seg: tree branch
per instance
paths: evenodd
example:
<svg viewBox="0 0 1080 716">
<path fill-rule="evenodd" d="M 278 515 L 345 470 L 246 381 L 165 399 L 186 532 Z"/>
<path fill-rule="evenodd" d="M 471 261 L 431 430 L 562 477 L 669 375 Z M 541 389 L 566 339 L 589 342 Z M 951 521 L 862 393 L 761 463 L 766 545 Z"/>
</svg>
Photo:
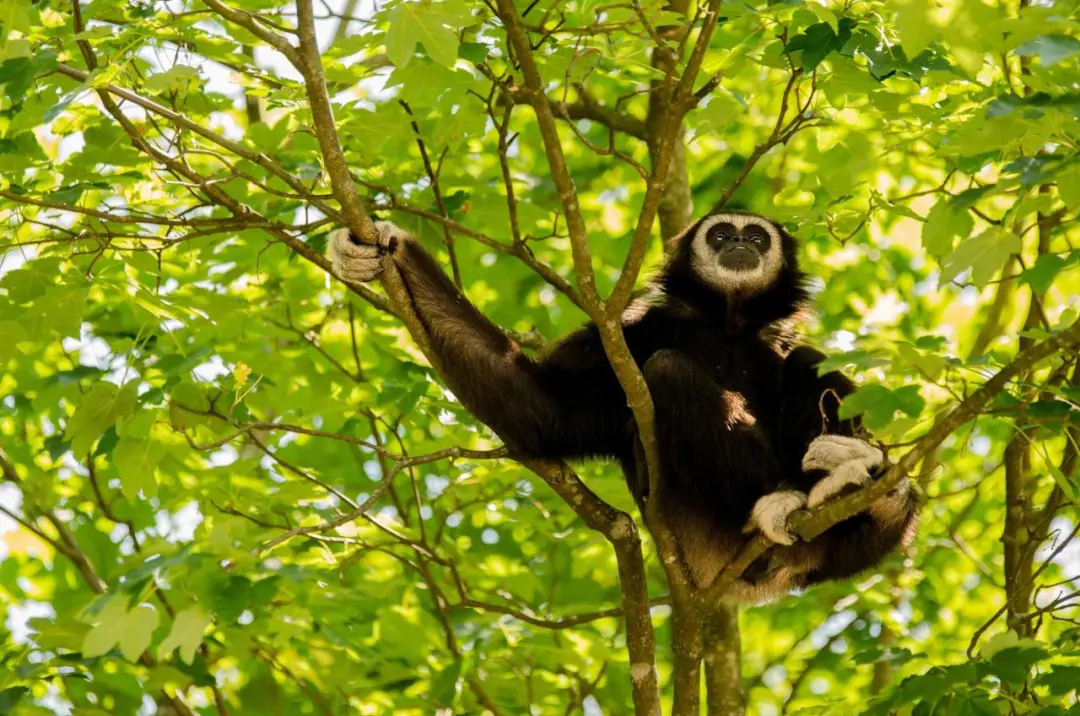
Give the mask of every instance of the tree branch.
<svg viewBox="0 0 1080 716">
<path fill-rule="evenodd" d="M 547 104 L 552 115 L 568 121 L 588 120 L 608 127 L 613 130 L 638 139 L 645 139 L 647 135 L 645 122 L 633 116 L 601 104 L 593 97 L 579 88 L 578 90 L 579 100 L 572 102 L 555 100 L 545 95 L 543 99 Z M 532 95 L 528 88 L 519 86 L 504 87 L 506 94 L 515 105 L 533 105 Z"/>
<path fill-rule="evenodd" d="M 448 220 L 449 217 L 439 184 L 438 172 L 433 168 L 418 124 L 409 105 L 403 99 L 397 100 L 410 118 L 410 124 L 415 136 L 421 158 L 427 174 L 440 216 Z M 451 274 L 455 284 L 459 290 L 463 290 L 463 286 L 452 233 L 444 222 L 443 226 L 444 244 L 447 250 L 451 268 Z"/>
<path fill-rule="evenodd" d="M 244 28 L 282 53 L 292 64 L 297 65 L 301 62 L 300 53 L 286 38 L 268 29 L 259 23 L 257 16 L 247 11 L 235 9 L 219 0 L 203 0 L 204 4 L 220 16 Z"/>
<path fill-rule="evenodd" d="M 532 49 L 517 9 L 512 0 L 497 0 L 498 12 L 506 30 L 508 42 L 521 66 L 525 81 L 525 90 L 536 115 L 540 132 L 547 156 L 552 175 L 567 222 L 570 235 L 573 258 L 579 289 L 588 314 L 595 320 L 601 317 L 601 303 L 597 293 L 588 240 L 588 235 L 572 178 L 562 149 L 553 111 L 548 99 L 544 92 L 544 83 L 532 54 Z"/>
<path fill-rule="evenodd" d="M 661 710 L 657 675 L 655 665 L 655 633 L 652 625 L 646 573 L 637 526 L 630 516 L 610 506 L 592 492 L 567 465 L 550 461 L 522 460 L 523 464 L 543 479 L 579 516 L 588 526 L 604 534 L 612 545 L 615 552 L 619 573 L 622 610 L 627 630 L 627 649 L 629 654 L 634 703 L 636 716 L 660 716 Z"/>
<path fill-rule="evenodd" d="M 320 200 L 298 179 L 266 154 L 252 150 L 240 143 L 231 140 L 199 123 L 193 121 L 181 114 L 126 89 L 110 84 L 94 86 L 99 91 L 104 90 L 168 120 L 175 126 L 183 128 L 235 154 L 256 164 L 284 182 L 305 199 L 327 216 L 339 222 L 341 218 L 337 209 Z M 89 78 L 90 74 L 60 63 L 56 70 L 64 75 L 85 83 Z"/>
<path fill-rule="evenodd" d="M 621 314 L 634 288 L 646 253 L 647 243 L 664 189 L 685 113 L 696 104 L 693 87 L 718 20 L 718 11 L 722 0 L 710 0 L 705 9 L 701 28 L 693 50 L 681 77 L 671 96 L 671 101 L 664 116 L 657 124 L 658 129 L 651 137 L 651 144 L 654 161 L 642 208 L 631 238 L 631 246 L 616 285 L 606 302 L 606 311 L 609 318 Z"/>
</svg>

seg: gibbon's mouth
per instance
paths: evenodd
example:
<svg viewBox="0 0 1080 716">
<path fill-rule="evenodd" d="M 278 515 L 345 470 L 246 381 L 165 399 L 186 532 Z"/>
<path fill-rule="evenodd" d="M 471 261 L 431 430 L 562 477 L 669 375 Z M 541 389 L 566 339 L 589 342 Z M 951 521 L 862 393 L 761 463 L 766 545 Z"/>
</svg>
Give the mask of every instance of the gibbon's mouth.
<svg viewBox="0 0 1080 716">
<path fill-rule="evenodd" d="M 760 257 L 755 249 L 749 246 L 736 244 L 736 245 L 728 247 L 721 252 L 718 258 L 718 262 L 722 267 L 732 270 L 752 270 L 758 267 L 761 261 Z"/>
</svg>

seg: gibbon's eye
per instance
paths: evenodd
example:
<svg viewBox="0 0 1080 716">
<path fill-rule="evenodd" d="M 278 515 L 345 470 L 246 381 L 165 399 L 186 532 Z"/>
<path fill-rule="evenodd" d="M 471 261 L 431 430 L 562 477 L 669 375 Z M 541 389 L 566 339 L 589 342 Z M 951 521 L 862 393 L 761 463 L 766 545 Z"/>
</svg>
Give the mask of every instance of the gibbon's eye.
<svg viewBox="0 0 1080 716">
<path fill-rule="evenodd" d="M 744 234 L 747 240 L 759 245 L 766 243 L 768 236 L 763 228 L 754 226 L 752 226 L 747 228 Z"/>
<path fill-rule="evenodd" d="M 706 241 L 710 244 L 715 245 L 730 240 L 734 232 L 734 226 L 729 223 L 720 223 L 710 228 L 706 236 Z"/>
</svg>

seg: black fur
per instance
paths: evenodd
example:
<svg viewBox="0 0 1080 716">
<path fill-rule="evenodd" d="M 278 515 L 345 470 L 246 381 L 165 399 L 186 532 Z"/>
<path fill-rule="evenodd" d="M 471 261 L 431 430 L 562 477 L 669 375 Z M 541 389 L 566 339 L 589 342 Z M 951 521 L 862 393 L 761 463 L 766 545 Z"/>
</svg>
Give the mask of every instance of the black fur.
<svg viewBox="0 0 1080 716">
<path fill-rule="evenodd" d="M 742 530 L 757 499 L 777 489 L 808 491 L 824 475 L 802 472 L 801 461 L 811 440 L 825 433 L 853 435 L 858 427 L 837 417 L 838 401 L 853 389 L 850 381 L 837 372 L 818 377 L 816 366 L 823 356 L 807 346 L 788 351 L 778 346 L 779 327 L 798 318 L 808 300 L 793 238 L 774 224 L 781 237 L 783 264 L 776 280 L 763 291 L 745 298 L 727 295 L 698 276 L 690 261 L 695 225 L 678 237 L 675 253 L 623 320 L 626 341 L 650 388 L 656 408 L 656 427 L 664 470 L 658 495 L 648 495 L 630 409 L 605 355 L 596 327 L 592 323 L 569 335 L 540 361 L 527 357 L 461 295 L 431 257 L 413 241 L 402 236 L 394 254 L 453 392 L 470 411 L 496 431 L 512 449 L 527 456 L 559 459 L 614 458 L 621 462 L 637 501 L 656 498 L 665 521 L 675 534 L 685 562 L 698 585 L 708 584 L 747 540 Z M 759 601 L 823 580 L 847 577 L 873 566 L 914 532 L 915 502 L 907 491 L 896 491 L 866 513 L 837 525 L 812 542 L 774 548 L 748 570 L 732 593 L 735 600 Z"/>
</svg>

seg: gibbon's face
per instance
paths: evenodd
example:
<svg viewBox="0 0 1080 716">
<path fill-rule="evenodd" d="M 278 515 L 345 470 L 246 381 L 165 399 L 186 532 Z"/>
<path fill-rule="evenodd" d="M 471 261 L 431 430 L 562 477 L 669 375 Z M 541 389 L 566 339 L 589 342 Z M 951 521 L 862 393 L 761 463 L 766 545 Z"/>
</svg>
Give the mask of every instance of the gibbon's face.
<svg viewBox="0 0 1080 716">
<path fill-rule="evenodd" d="M 728 213 L 721 213 L 704 218 L 695 230 L 691 246 L 691 265 L 698 276 L 722 292 L 749 295 L 760 292 L 773 283 L 783 265 L 782 239 L 779 229 L 768 219 L 752 215 Z"/>
</svg>

